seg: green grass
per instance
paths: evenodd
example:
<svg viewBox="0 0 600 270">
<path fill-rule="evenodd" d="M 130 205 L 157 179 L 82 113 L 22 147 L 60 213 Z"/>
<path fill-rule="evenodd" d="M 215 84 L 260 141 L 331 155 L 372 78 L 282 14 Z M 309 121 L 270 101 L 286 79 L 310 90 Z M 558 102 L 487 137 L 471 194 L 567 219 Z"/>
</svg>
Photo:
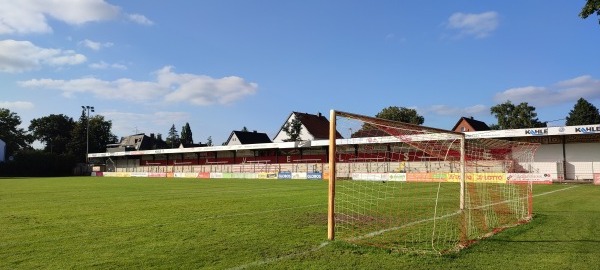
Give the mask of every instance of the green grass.
<svg viewBox="0 0 600 270">
<path fill-rule="evenodd" d="M 442 256 L 398 253 L 387 249 L 353 245 L 342 241 L 328 242 L 326 238 L 327 182 L 298 180 L 224 180 L 72 177 L 68 178 L 42 178 L 0 179 L 0 269 L 220 269 L 454 269 L 598 269 L 600 261 L 600 187 L 588 185 L 535 185 L 534 220 L 528 224 L 507 230 L 456 254 Z"/>
</svg>

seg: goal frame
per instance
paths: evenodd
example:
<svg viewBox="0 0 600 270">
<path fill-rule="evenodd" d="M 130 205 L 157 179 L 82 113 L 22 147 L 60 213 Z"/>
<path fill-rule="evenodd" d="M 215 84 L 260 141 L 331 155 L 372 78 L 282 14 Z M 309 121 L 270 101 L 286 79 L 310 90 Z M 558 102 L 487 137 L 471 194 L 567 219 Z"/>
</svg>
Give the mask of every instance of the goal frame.
<svg viewBox="0 0 600 270">
<path fill-rule="evenodd" d="M 399 122 L 345 112 L 332 109 L 330 112 L 330 117 L 328 157 L 329 174 L 328 179 L 328 240 L 335 240 L 335 195 L 336 173 L 336 165 L 337 163 L 335 154 L 337 145 L 337 116 L 356 117 L 356 118 L 369 119 L 381 123 L 392 123 L 398 126 Z M 451 134 L 459 137 L 460 143 L 460 161 L 459 198 L 459 209 L 462 211 L 465 207 L 465 190 L 466 186 L 465 181 L 466 166 L 465 161 L 465 140 L 466 138 L 464 133 L 456 132 L 440 129 L 427 127 L 427 130 L 442 133 Z M 416 129 L 422 129 L 425 127 L 407 123 L 400 123 L 404 126 Z"/>
</svg>

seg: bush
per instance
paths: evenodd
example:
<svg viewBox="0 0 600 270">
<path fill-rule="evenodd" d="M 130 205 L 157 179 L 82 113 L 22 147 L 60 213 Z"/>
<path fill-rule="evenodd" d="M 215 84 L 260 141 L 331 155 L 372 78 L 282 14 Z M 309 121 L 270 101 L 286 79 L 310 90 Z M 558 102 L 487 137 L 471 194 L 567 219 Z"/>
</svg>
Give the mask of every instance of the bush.
<svg viewBox="0 0 600 270">
<path fill-rule="evenodd" d="M 29 176 L 33 177 L 50 176 L 68 176 L 73 174 L 73 169 L 76 164 L 76 159 L 70 155 L 56 154 L 40 151 L 42 150 L 30 150 L 28 151 L 22 151 L 14 156 L 14 160 L 0 163 L 0 175 L 5 176 Z"/>
</svg>

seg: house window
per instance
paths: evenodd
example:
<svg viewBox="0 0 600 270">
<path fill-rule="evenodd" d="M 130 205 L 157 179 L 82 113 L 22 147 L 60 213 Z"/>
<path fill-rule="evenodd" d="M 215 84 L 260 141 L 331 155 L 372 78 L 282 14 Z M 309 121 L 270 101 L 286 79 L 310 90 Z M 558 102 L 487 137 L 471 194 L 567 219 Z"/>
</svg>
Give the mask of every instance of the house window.
<svg viewBox="0 0 600 270">
<path fill-rule="evenodd" d="M 461 132 L 463 132 L 467 131 L 467 128 L 463 126 L 462 128 L 461 126 Z"/>
</svg>

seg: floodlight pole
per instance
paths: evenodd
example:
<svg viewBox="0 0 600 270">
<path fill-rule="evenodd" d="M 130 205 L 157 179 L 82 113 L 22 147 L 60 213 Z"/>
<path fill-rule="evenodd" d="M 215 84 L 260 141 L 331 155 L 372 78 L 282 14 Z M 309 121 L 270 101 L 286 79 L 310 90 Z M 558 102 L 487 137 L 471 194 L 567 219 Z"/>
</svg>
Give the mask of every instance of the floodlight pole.
<svg viewBox="0 0 600 270">
<path fill-rule="evenodd" d="M 86 164 L 90 163 L 89 162 L 88 153 L 89 155 L 89 123 L 90 111 L 93 112 L 94 112 L 94 107 L 92 106 L 87 105 L 85 106 L 81 106 L 86 116 L 86 157 L 85 155 Z M 86 112 L 87 109 L 87 114 Z"/>
</svg>

